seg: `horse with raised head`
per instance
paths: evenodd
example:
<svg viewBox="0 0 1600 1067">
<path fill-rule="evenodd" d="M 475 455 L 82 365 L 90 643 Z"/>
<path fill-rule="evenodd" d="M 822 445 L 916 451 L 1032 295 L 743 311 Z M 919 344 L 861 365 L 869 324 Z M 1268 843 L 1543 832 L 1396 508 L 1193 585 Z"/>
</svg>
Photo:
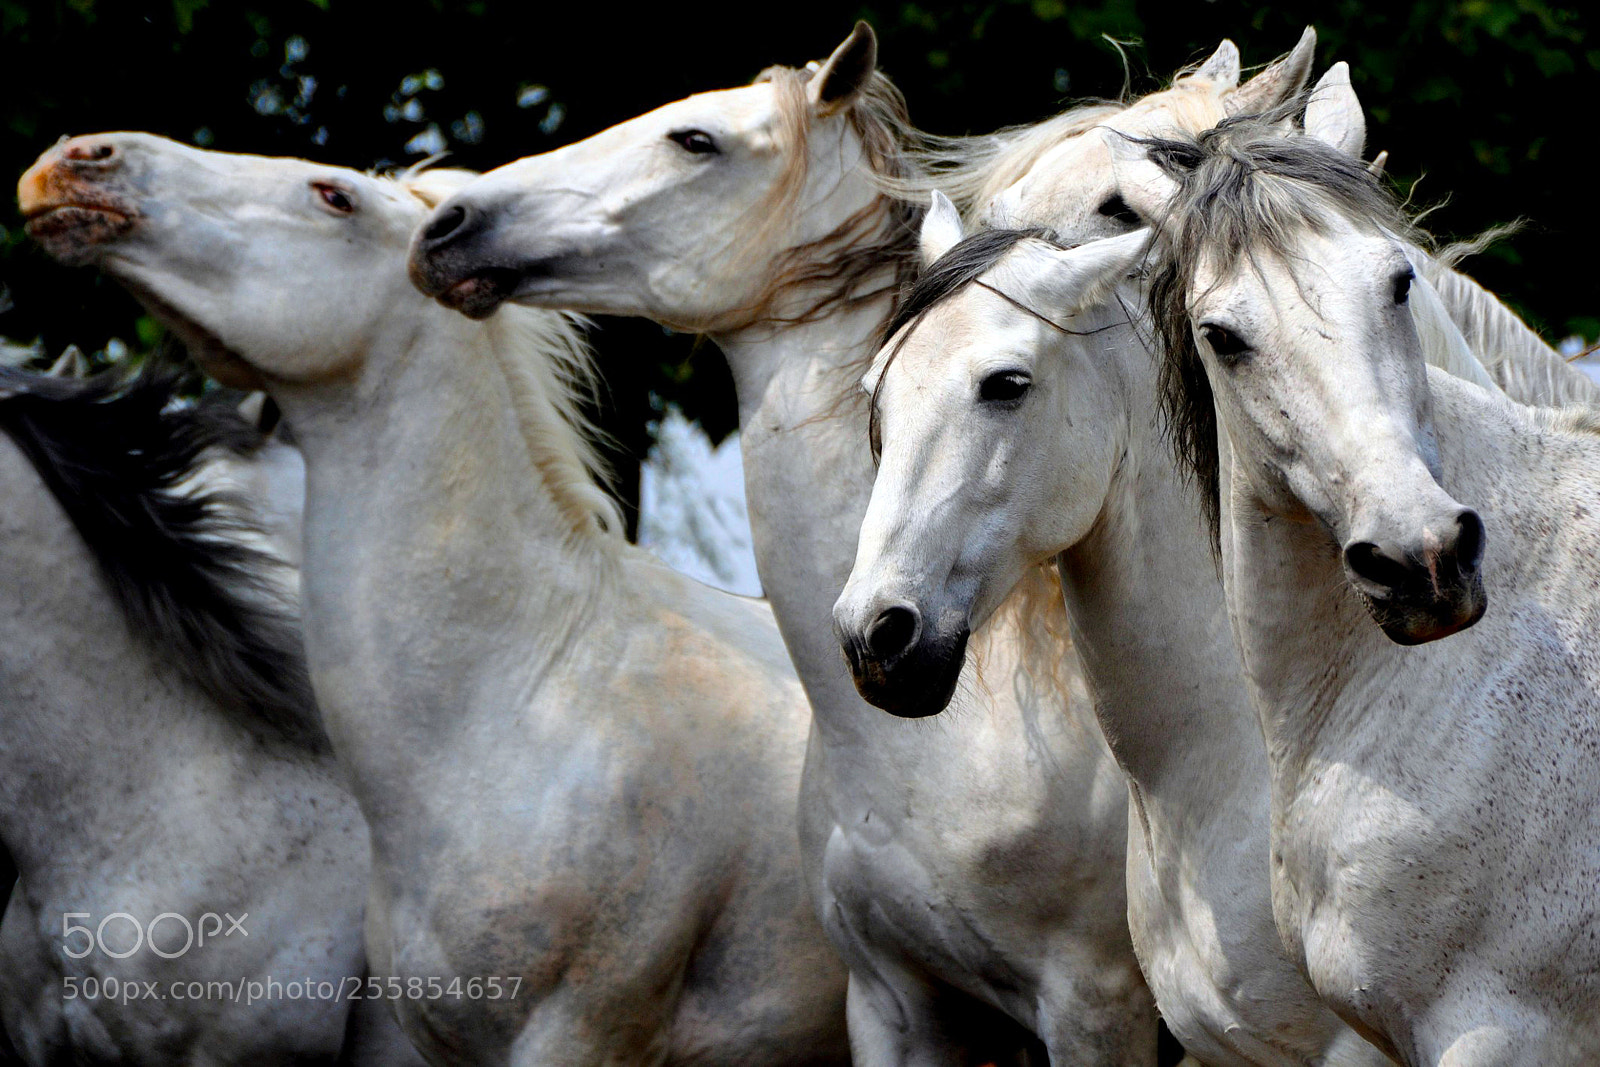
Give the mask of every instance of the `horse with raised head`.
<svg viewBox="0 0 1600 1067">
<path fill-rule="evenodd" d="M 62 143 L 35 166 L 55 199 L 34 209 L 58 255 L 92 261 L 138 294 L 219 375 L 266 388 L 281 406 L 308 464 L 303 580 L 308 660 L 329 735 L 372 832 L 374 865 L 366 938 L 375 971 L 409 991 L 395 1003 L 403 1029 L 434 1063 L 816 1064 L 845 1062 L 844 975 L 805 898 L 793 820 L 809 717 L 767 606 L 696 584 L 623 542 L 616 506 L 595 480 L 596 462 L 577 403 L 590 369 L 577 322 L 556 313 L 515 309 L 481 324 L 444 310 L 412 289 L 404 265 L 410 234 L 460 173 L 432 172 L 398 181 L 300 161 L 204 152 L 144 134 L 106 134 Z M 77 217 L 87 204 L 113 221 Z"/>
<path fill-rule="evenodd" d="M 865 23 L 815 69 L 773 68 L 749 86 L 700 94 L 665 106 L 575 144 L 492 171 L 441 204 L 416 239 L 411 272 L 422 288 L 469 314 L 487 315 L 506 302 L 644 317 L 711 335 L 728 360 L 737 390 L 747 495 L 760 574 L 809 697 L 816 722 L 800 808 L 808 880 L 818 911 L 850 969 L 851 1044 L 859 1064 L 973 1064 L 1014 1057 L 1028 1045 L 1061 1063 L 1150 1063 L 1156 1022 L 1128 940 L 1122 860 L 1127 826 L 1125 786 L 1097 731 L 1059 616 L 1019 608 L 973 636 L 973 660 L 983 662 L 954 695 L 955 713 L 911 723 L 882 715 L 857 696 L 832 634 L 831 606 L 846 577 L 873 473 L 865 442 L 868 411 L 853 386 L 893 308 L 898 285 L 915 270 L 915 208 L 882 189 L 912 176 L 916 143 L 897 90 L 876 68 L 876 40 Z M 928 715 L 943 704 L 914 693 L 895 707 L 900 716 Z"/>
<path fill-rule="evenodd" d="M 1279 934 L 1318 991 L 1343 1017 L 1409 1064 L 1589 1062 L 1600 1056 L 1600 804 L 1600 660 L 1591 638 L 1600 619 L 1600 537 L 1591 518 L 1600 507 L 1600 439 L 1593 407 L 1527 408 L 1429 366 L 1441 335 L 1418 329 L 1409 308 L 1421 280 L 1411 252 L 1419 238 L 1387 192 L 1348 152 L 1338 125 L 1324 131 L 1308 120 L 1308 136 L 1284 138 L 1266 122 L 1228 123 L 1195 139 L 1111 140 L 1121 196 L 1159 231 L 1151 307 L 1163 342 L 1162 400 L 1182 460 L 1193 472 L 1218 540 L 1228 611 L 1267 746 L 1272 784 L 1272 892 Z"/>
<path fill-rule="evenodd" d="M 153 364 L 133 378 L 115 370 L 82 381 L 0 369 L 0 536 L 5 604 L 0 607 L 0 841 L 19 872 L 0 925 L 0 1017 L 22 1063 L 163 1064 L 278 1062 L 384 1064 L 418 1062 L 382 1004 L 351 998 L 366 976 L 361 930 L 369 856 L 365 827 L 327 748 L 305 677 L 292 575 L 253 498 L 220 488 L 221 477 L 248 478 L 269 441 L 229 406 L 180 404 L 173 372 Z M 283 986 L 301 982 L 303 995 L 286 1001 Z"/>
</svg>

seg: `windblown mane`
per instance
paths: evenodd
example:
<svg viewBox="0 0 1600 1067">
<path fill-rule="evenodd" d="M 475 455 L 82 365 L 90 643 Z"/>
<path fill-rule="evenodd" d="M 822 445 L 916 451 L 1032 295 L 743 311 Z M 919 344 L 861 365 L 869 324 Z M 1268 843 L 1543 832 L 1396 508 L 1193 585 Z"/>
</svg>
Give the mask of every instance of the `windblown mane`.
<svg viewBox="0 0 1600 1067">
<path fill-rule="evenodd" d="M 917 261 L 917 237 L 923 206 L 882 194 L 823 237 L 787 249 L 753 307 L 738 312 L 742 321 L 812 322 L 836 306 L 855 306 L 888 292 L 895 295 L 914 273 Z M 784 173 L 756 209 L 748 248 L 764 248 L 785 239 L 806 183 L 810 160 L 811 109 L 804 91 L 812 70 L 772 66 L 755 80 L 773 85 L 780 124 L 780 147 L 786 162 Z M 910 124 L 904 98 L 888 78 L 876 70 L 844 115 L 861 142 L 868 166 L 876 177 L 886 181 L 910 179 L 913 164 L 907 151 L 919 136 Z M 809 290 L 814 297 L 799 313 L 778 317 L 773 309 L 780 294 Z M 889 284 L 863 288 L 885 269 L 892 274 Z"/>
<path fill-rule="evenodd" d="M 946 194 L 969 223 L 980 223 L 982 211 L 1002 193 L 1032 170 L 1048 152 L 1067 141 L 1088 133 L 1137 105 L 1166 106 L 1182 126 L 1197 130 L 1211 126 L 1225 115 L 1222 99 L 1226 87 L 1188 70 L 1179 73 L 1168 87 L 1146 96 L 1088 100 L 1039 123 L 1015 126 L 987 134 L 949 137 L 920 133 L 908 152 L 908 177 L 881 183 L 890 194 L 924 205 L 933 189 Z"/>
<path fill-rule="evenodd" d="M 200 488 L 192 478 L 214 450 L 245 454 L 262 444 L 260 432 L 229 405 L 179 403 L 182 373 L 169 363 L 152 360 L 131 378 L 114 369 L 85 379 L 62 379 L 0 367 L 0 428 L 16 442 L 77 529 L 134 633 L 148 640 L 223 705 L 265 723 L 283 736 L 318 745 L 323 743 L 305 664 L 296 606 L 280 602 L 272 576 L 286 564 L 257 546 L 263 535 L 246 502 L 228 493 Z"/>
<path fill-rule="evenodd" d="M 610 476 L 594 445 L 599 432 L 583 414 L 583 402 L 594 396 L 598 379 L 591 349 L 583 338 L 584 319 L 572 314 L 507 305 L 486 324 L 493 354 L 504 373 L 532 461 L 571 527 L 573 538 L 595 538 L 602 544 L 624 544 L 625 526 L 616 501 L 606 490 Z"/>
<path fill-rule="evenodd" d="M 1193 137 L 1133 138 L 1147 149 L 1150 158 L 1178 183 L 1178 191 L 1165 207 L 1166 219 L 1151 220 L 1163 237 L 1153 243 L 1149 298 L 1153 323 L 1162 354 L 1158 387 L 1167 429 L 1177 461 L 1198 483 L 1206 521 L 1216 545 L 1220 520 L 1217 429 L 1211 389 L 1190 328 L 1187 296 L 1203 259 L 1257 263 L 1263 254 L 1291 261 L 1301 235 L 1324 233 L 1331 218 L 1339 216 L 1423 248 L 1429 239 L 1412 225 L 1393 196 L 1362 162 L 1312 137 L 1284 134 L 1284 127 L 1305 105 L 1297 99 L 1262 116 L 1232 117 Z"/>
</svg>

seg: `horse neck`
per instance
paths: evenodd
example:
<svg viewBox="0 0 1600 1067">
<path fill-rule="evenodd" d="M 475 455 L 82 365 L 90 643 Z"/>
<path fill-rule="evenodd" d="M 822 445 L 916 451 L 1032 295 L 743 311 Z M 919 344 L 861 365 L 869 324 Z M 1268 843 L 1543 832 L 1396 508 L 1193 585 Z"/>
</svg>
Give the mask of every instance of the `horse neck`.
<svg viewBox="0 0 1600 1067">
<path fill-rule="evenodd" d="M 866 399 L 857 383 L 877 345 L 877 335 L 890 310 L 888 295 L 858 306 L 838 309 L 807 323 L 775 325 L 763 324 L 714 338 L 730 362 L 738 398 L 742 455 L 755 552 L 764 590 L 773 604 L 781 630 L 817 714 L 818 727 L 831 737 L 852 737 L 884 716 L 861 702 L 846 671 L 832 629 L 832 607 L 848 577 L 874 477 L 868 439 Z"/>
<path fill-rule="evenodd" d="M 1429 380 L 1444 489 L 1456 499 L 1481 510 L 1491 534 L 1484 570 L 1490 601 L 1489 614 L 1470 630 L 1442 641 L 1406 648 L 1390 642 L 1347 586 L 1338 546 L 1321 524 L 1268 520 L 1226 432 L 1219 432 L 1224 585 L 1235 632 L 1280 797 L 1291 795 L 1303 775 L 1317 770 L 1320 753 L 1343 753 L 1393 745 L 1409 733 L 1424 743 L 1447 723 L 1460 709 L 1448 700 L 1402 701 L 1403 719 L 1385 702 L 1393 692 L 1473 691 L 1472 679 L 1502 668 L 1500 649 L 1511 641 L 1520 586 L 1531 580 L 1547 583 L 1568 543 L 1556 535 L 1584 503 L 1556 483 L 1563 468 L 1586 488 L 1595 462 L 1573 436 L 1538 432 L 1525 409 L 1430 366 Z"/>
<path fill-rule="evenodd" d="M 482 324 L 427 306 L 422 324 L 395 322 L 393 335 L 375 346 L 354 382 L 274 389 L 307 459 L 307 498 L 302 582 L 308 655 L 330 736 L 341 761 L 351 765 L 364 810 L 377 811 L 372 790 L 404 785 L 395 778 L 448 748 L 457 730 L 506 731 L 529 723 L 504 712 L 513 700 L 524 713 L 548 674 L 608 595 L 606 548 L 595 535 L 580 535 L 539 467 L 506 376 L 491 346 L 496 320 Z"/>
<path fill-rule="evenodd" d="M 1469 277 L 1428 256 L 1417 257 L 1455 325 L 1501 389 L 1520 403 L 1541 406 L 1557 406 L 1569 404 L 1600 404 L 1600 386 L 1561 357 L 1500 300 Z"/>
<path fill-rule="evenodd" d="M 1166 794 L 1192 801 L 1201 797 L 1218 798 L 1254 776 L 1220 772 L 1222 762 L 1233 768 L 1261 759 L 1261 743 L 1229 627 L 1222 588 L 1195 492 L 1178 468 L 1158 423 L 1154 360 L 1131 327 L 1094 339 L 1120 370 L 1121 395 L 1104 398 L 1105 409 L 1117 411 L 1124 448 L 1099 515 L 1088 536 L 1061 554 L 1062 584 L 1078 653 L 1097 699 L 1097 713 L 1115 755 L 1153 804 Z"/>
<path fill-rule="evenodd" d="M 0 495 L 8 502 L 0 514 L 0 693 L 4 693 L 0 731 L 0 837 L 25 873 L 45 878 L 50 864 L 84 857 L 78 843 L 96 849 L 158 819 L 164 793 L 186 765 L 233 750 L 259 748 L 260 742 L 203 693 L 180 668 L 135 634 L 102 581 L 87 546 L 25 456 L 4 434 L 0 434 Z"/>
</svg>

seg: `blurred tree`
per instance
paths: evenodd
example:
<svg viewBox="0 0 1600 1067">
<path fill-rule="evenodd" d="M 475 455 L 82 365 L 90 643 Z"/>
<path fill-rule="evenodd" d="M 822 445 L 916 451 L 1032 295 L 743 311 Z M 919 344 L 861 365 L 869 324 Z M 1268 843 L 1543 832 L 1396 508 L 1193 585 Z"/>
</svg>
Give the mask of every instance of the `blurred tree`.
<svg viewBox="0 0 1600 1067">
<path fill-rule="evenodd" d="M 918 124 L 940 133 L 974 132 L 1044 118 L 1077 97 L 1145 92 L 1231 35 L 1250 64 L 1262 64 L 1292 45 L 1307 19 L 1320 30 L 1319 65 L 1347 58 L 1369 114 L 1370 145 L 1391 151 L 1390 172 L 1424 202 L 1450 199 L 1428 222 L 1438 233 L 1460 237 L 1520 217 L 1530 225 L 1470 267 L 1549 335 L 1600 334 L 1600 299 L 1589 262 L 1600 211 L 1584 190 L 1591 167 L 1585 112 L 1600 88 L 1600 51 L 1586 9 L 1536 0 L 1340 0 L 1291 10 L 1232 0 L 1185 4 L 1131 0 L 963 0 L 949 4 L 816 2 L 758 17 L 748 4 L 536 6 L 481 0 L 394 0 L 382 5 L 341 0 L 0 0 L 0 27 L 9 61 L 0 71 L 0 98 L 7 100 L 0 163 L 16 175 L 59 135 L 116 128 L 145 129 L 217 149 L 298 155 L 358 167 L 408 163 L 447 147 L 455 164 L 481 169 L 562 144 L 690 92 L 741 83 L 772 62 L 795 64 L 826 54 L 860 16 L 879 29 L 882 65 L 904 89 Z M 676 402 L 718 438 L 735 424 L 730 383 L 720 361 L 696 354 L 701 345 L 646 323 L 607 320 L 598 334 L 610 385 L 603 420 L 623 457 L 643 454 L 654 397 Z M 96 349 L 115 336 L 147 348 L 159 332 L 130 299 L 89 272 L 64 271 L 30 248 L 13 212 L 0 237 L 0 335 Z M 625 495 L 635 497 L 633 462 L 618 462 Z"/>
</svg>

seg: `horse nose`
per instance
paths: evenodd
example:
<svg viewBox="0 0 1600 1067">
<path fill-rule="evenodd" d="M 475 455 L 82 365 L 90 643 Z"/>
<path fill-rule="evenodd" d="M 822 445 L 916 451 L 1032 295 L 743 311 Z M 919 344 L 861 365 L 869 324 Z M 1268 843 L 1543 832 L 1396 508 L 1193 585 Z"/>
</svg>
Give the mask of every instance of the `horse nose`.
<svg viewBox="0 0 1600 1067">
<path fill-rule="evenodd" d="M 108 138 L 99 135 L 70 138 L 58 146 L 60 160 L 76 169 L 93 168 L 103 168 L 121 163 L 121 153 L 117 145 Z"/>
<path fill-rule="evenodd" d="M 1391 542 L 1360 541 L 1349 544 L 1344 550 L 1344 562 L 1351 575 L 1365 585 L 1369 594 L 1384 599 L 1415 591 L 1428 591 L 1437 597 L 1444 588 L 1475 577 L 1481 564 L 1485 538 L 1482 520 L 1474 510 L 1462 507 L 1442 534 L 1426 529 L 1417 545 L 1405 546 Z"/>
<path fill-rule="evenodd" d="M 477 226 L 479 215 L 468 206 L 459 203 L 446 206 L 438 211 L 423 230 L 420 242 L 421 248 L 430 250 L 470 234 Z"/>
<path fill-rule="evenodd" d="M 920 632 L 920 616 L 914 608 L 908 605 L 894 605 L 881 610 L 869 626 L 865 635 L 865 645 L 872 655 L 882 661 L 890 661 L 896 659 L 915 645 Z"/>
</svg>

